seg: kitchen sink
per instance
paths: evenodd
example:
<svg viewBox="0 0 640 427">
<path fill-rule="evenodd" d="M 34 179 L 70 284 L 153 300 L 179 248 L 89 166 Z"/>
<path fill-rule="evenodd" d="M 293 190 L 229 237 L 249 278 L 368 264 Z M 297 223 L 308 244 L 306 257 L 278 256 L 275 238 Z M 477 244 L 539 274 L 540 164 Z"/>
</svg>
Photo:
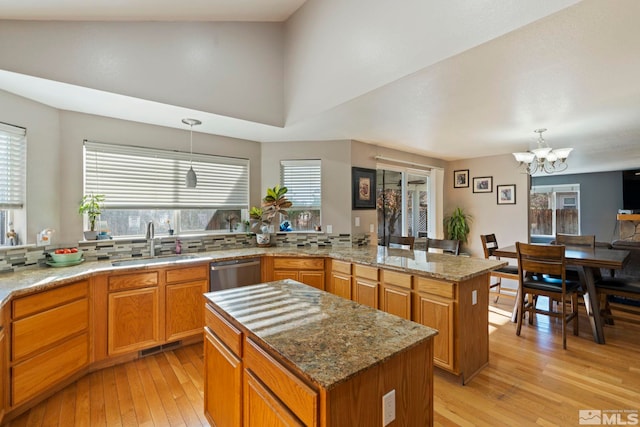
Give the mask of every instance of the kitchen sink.
<svg viewBox="0 0 640 427">
<path fill-rule="evenodd" d="M 165 256 L 145 258 L 141 258 L 121 260 L 113 261 L 111 266 L 126 266 L 145 265 L 163 263 L 176 262 L 190 260 L 195 259 L 200 257 L 196 255 L 174 255 L 172 256 Z"/>
</svg>

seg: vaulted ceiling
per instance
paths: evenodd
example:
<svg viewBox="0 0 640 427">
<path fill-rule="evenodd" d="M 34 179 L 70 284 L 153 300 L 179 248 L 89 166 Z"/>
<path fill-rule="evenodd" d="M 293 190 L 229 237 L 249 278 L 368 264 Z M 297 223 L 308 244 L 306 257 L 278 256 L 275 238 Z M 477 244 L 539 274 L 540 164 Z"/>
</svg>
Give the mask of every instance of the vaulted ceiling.
<svg viewBox="0 0 640 427">
<path fill-rule="evenodd" d="M 0 16 L 7 20 L 50 21 L 207 21 L 283 22 L 284 71 L 282 121 L 276 124 L 189 107 L 167 100 L 162 102 L 60 82 L 53 78 L 39 78 L 4 67 L 0 72 L 0 88 L 58 108 L 179 128 L 177 119 L 196 112 L 204 123 L 199 131 L 264 142 L 351 139 L 449 160 L 505 154 L 535 146 L 534 128 L 548 127 L 545 137 L 552 147 L 573 147 L 570 172 L 624 169 L 640 167 L 640 56 L 638 52 L 640 1 L 619 0 L 614 7 L 602 0 L 519 1 L 409 1 L 397 3 L 356 0 L 189 0 L 178 2 L 167 0 L 92 1 L 70 0 L 54 6 L 48 0 L 27 0 L 0 3 Z"/>
</svg>

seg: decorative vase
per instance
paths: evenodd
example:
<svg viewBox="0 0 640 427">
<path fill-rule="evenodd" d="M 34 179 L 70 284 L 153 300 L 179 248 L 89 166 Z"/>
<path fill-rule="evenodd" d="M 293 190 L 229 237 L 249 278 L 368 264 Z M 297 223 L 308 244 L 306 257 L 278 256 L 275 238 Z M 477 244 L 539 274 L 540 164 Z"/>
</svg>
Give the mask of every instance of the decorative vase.
<svg viewBox="0 0 640 427">
<path fill-rule="evenodd" d="M 266 233 L 259 233 L 257 234 L 256 235 L 256 241 L 259 246 L 270 246 L 271 243 L 270 238 L 270 234 Z"/>
<path fill-rule="evenodd" d="M 96 240 L 98 235 L 98 231 L 84 231 L 84 239 L 87 240 Z"/>
</svg>

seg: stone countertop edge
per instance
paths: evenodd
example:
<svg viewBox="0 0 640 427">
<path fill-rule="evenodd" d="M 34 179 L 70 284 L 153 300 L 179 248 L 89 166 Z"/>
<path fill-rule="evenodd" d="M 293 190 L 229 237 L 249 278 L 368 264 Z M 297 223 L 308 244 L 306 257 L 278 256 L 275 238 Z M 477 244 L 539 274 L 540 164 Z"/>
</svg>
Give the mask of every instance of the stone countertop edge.
<svg viewBox="0 0 640 427">
<path fill-rule="evenodd" d="M 329 390 L 361 372 L 388 360 L 397 354 L 412 348 L 437 335 L 438 331 L 414 322 L 357 303 L 291 280 L 277 281 L 205 294 L 205 298 L 229 321 L 273 353 L 280 356 L 308 380 Z"/>
<path fill-rule="evenodd" d="M 84 262 L 75 266 L 61 267 L 30 267 L 14 272 L 0 274 L 0 307 L 11 298 L 79 280 L 103 273 L 127 270 L 133 271 L 178 265 L 260 256 L 328 257 L 333 259 L 362 264 L 446 281 L 459 282 L 507 265 L 507 261 L 473 258 L 426 252 L 417 250 L 413 251 L 369 246 L 370 247 L 302 248 L 284 248 L 280 247 L 266 248 L 247 248 L 184 254 L 198 257 L 194 258 L 160 263 L 156 261 L 148 265 L 114 266 L 110 263 L 121 259 Z"/>
</svg>

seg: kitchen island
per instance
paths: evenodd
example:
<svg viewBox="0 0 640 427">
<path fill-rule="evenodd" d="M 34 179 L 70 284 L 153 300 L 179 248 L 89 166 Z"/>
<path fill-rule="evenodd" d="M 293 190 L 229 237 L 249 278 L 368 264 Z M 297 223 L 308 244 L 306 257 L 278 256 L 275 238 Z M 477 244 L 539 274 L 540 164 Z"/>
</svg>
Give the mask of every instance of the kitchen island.
<svg viewBox="0 0 640 427">
<path fill-rule="evenodd" d="M 284 420 L 286 425 L 329 426 L 343 425 L 362 426 L 383 425 L 383 396 L 393 394 L 385 412 L 395 411 L 395 425 L 432 425 L 433 403 L 433 337 L 437 334 L 435 330 L 330 294 L 291 280 L 284 280 L 206 294 L 205 361 L 205 412 L 215 426 L 277 425 Z"/>
</svg>

